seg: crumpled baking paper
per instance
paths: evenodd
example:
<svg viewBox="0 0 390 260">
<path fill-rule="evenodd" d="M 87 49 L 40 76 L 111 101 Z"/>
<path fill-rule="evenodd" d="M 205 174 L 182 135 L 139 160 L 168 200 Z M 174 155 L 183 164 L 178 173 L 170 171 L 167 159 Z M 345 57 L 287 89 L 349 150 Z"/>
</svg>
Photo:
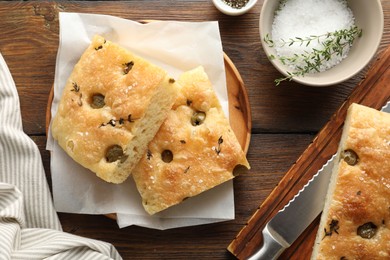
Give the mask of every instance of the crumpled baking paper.
<svg viewBox="0 0 390 260">
<path fill-rule="evenodd" d="M 228 116 L 228 103 L 222 45 L 217 22 L 193 22 L 155 21 L 147 23 L 141 23 L 112 16 L 104 15 L 73 13 L 60 13 L 60 39 L 57 57 L 54 86 L 54 96 L 50 114 L 54 118 L 63 88 L 75 65 L 95 34 L 99 34 L 107 39 L 124 47 L 136 54 L 164 68 L 175 78 L 183 72 L 202 65 L 214 86 L 226 114 Z M 232 181 L 227 182 L 211 190 L 189 199 L 178 205 L 152 216 L 148 215 L 143 209 L 140 196 L 131 175 L 123 184 L 112 184 L 104 182 L 93 173 L 76 163 L 63 151 L 52 137 L 49 130 L 47 149 L 51 151 L 51 168 L 54 204 L 57 211 L 70 213 L 93 214 L 103 214 L 116 213 L 118 226 L 123 227 L 134 225 L 157 229 L 166 229 L 217 222 L 234 219 L 234 198 Z"/>
</svg>

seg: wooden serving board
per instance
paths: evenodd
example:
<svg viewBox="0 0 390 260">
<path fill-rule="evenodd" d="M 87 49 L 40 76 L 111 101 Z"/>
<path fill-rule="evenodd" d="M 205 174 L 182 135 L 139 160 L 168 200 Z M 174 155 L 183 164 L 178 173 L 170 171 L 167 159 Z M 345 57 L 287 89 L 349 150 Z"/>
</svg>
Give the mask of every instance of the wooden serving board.
<svg viewBox="0 0 390 260">
<path fill-rule="evenodd" d="M 278 185 L 261 205 L 238 234 L 228 247 L 228 250 L 239 259 L 246 259 L 258 250 L 262 244 L 262 230 L 268 221 L 294 197 L 298 192 L 327 161 L 332 155 L 336 153 L 340 139 L 347 110 L 351 103 L 357 103 L 377 109 L 382 108 L 390 99 L 390 47 L 388 47 L 373 64 L 369 70 L 364 80 L 355 88 L 350 96 L 317 135 L 313 141 L 293 165 L 287 172 Z M 313 245 L 319 222 L 319 216 L 294 243 L 293 245 L 286 249 L 279 259 L 300 259 L 298 260 L 310 259 Z"/>
</svg>

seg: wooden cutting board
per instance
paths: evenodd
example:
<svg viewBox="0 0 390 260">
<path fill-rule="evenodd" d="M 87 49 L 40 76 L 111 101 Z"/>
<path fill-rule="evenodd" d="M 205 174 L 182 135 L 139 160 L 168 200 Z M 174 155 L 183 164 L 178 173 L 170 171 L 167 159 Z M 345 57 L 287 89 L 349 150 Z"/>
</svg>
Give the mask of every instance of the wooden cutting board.
<svg viewBox="0 0 390 260">
<path fill-rule="evenodd" d="M 293 165 L 287 172 L 278 185 L 261 205 L 231 243 L 227 249 L 239 259 L 245 259 L 252 255 L 262 244 L 262 230 L 268 221 L 294 197 L 298 192 L 327 161 L 332 155 L 336 153 L 348 107 L 352 103 L 357 103 L 377 109 L 382 108 L 390 99 L 390 47 L 388 47 L 373 64 L 369 70 L 364 80 L 355 88 L 350 96 L 328 122 L 318 134 L 313 141 Z M 319 221 L 319 216 L 294 243 L 281 255 L 279 259 L 297 259 L 302 260 L 310 258 Z"/>
</svg>

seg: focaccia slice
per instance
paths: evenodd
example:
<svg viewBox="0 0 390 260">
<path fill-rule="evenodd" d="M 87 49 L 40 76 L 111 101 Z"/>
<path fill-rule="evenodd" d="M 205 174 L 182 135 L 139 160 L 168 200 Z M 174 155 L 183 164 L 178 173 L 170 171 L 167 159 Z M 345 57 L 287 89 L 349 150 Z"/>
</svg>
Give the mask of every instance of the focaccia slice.
<svg viewBox="0 0 390 260">
<path fill-rule="evenodd" d="M 174 80 L 169 77 L 166 71 L 123 48 L 97 35 L 76 64 L 64 88 L 57 112 L 53 120 L 51 127 L 52 134 L 66 153 L 78 163 L 96 173 L 96 175 L 107 182 L 120 183 L 127 179 L 134 167 L 146 151 L 148 145 L 163 122 L 175 101 L 178 89 Z"/>
<path fill-rule="evenodd" d="M 235 168 L 240 165 L 249 169 L 249 164 L 243 151 L 222 109 L 212 85 L 202 66 L 181 74 L 178 82 L 181 87 L 178 97 L 167 118 L 150 144 L 146 153 L 134 170 L 132 175 L 142 198 L 142 202 L 145 209 L 149 214 L 154 214 L 179 203 L 188 198 L 199 194 L 233 178 Z"/>
<path fill-rule="evenodd" d="M 356 104 L 352 104 L 349 109 L 337 155 L 325 204 L 312 255 L 312 259 L 324 259 L 328 260 L 335 259 L 390 259 L 390 114 Z"/>
</svg>

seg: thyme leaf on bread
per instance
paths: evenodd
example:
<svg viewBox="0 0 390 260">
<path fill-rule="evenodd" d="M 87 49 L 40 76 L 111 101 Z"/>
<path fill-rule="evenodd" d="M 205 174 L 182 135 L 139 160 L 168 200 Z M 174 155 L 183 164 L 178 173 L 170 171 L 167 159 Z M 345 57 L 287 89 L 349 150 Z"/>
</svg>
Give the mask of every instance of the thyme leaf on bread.
<svg viewBox="0 0 390 260">
<path fill-rule="evenodd" d="M 108 125 L 112 125 L 110 126 L 115 127 L 119 122 L 119 125 L 123 125 L 125 122 L 129 122 L 130 123 L 134 122 L 135 119 L 133 119 L 131 114 L 129 114 L 127 119 L 121 118 L 117 119 L 119 120 L 114 119 L 110 119 L 108 122 L 104 123 L 103 123 L 98 127 L 103 127 Z"/>
<path fill-rule="evenodd" d="M 221 144 L 223 143 L 223 139 L 221 135 L 218 140 L 218 145 L 215 150 L 218 156 L 220 154 L 221 150 Z"/>
<path fill-rule="evenodd" d="M 114 127 L 116 126 L 116 121 L 118 121 L 114 119 L 110 119 L 107 123 L 103 123 L 99 126 L 101 127 L 105 126 L 110 125 Z"/>
<path fill-rule="evenodd" d="M 72 83 L 73 88 L 70 90 L 75 92 L 76 92 L 76 93 L 80 91 L 80 89 L 79 85 L 75 82 Z"/>
<path fill-rule="evenodd" d="M 72 87 L 71 91 L 76 93 L 80 92 L 80 86 L 75 82 L 73 82 L 72 85 L 73 89 Z M 79 94 L 79 100 L 78 98 L 77 104 L 81 107 L 83 105 L 82 98 L 82 93 Z M 72 101 L 74 101 L 73 98 Z"/>
<path fill-rule="evenodd" d="M 150 160 L 152 158 L 150 157 L 154 157 L 153 156 L 150 150 L 148 148 L 147 153 L 147 160 Z"/>
<path fill-rule="evenodd" d="M 133 119 L 131 114 L 129 114 L 127 120 L 129 122 L 134 122 L 135 119 Z"/>
<path fill-rule="evenodd" d="M 79 99 L 77 104 L 81 107 L 83 105 L 82 98 L 82 93 L 79 94 Z"/>
<path fill-rule="evenodd" d="M 103 48 L 103 45 L 104 43 L 105 45 L 106 41 L 105 39 L 103 43 L 102 45 L 101 45 L 97 47 L 95 47 L 96 52 L 97 51 Z"/>
<path fill-rule="evenodd" d="M 325 234 L 323 240 L 326 236 L 330 236 L 334 233 L 333 232 L 337 234 L 338 234 L 339 225 L 339 221 L 334 219 L 333 218 L 329 224 L 329 230 L 328 232 L 326 228 L 324 228 L 324 232 Z"/>
<path fill-rule="evenodd" d="M 125 73 L 123 74 L 128 74 L 133 67 L 134 66 L 134 62 L 133 61 L 129 61 L 131 62 L 128 62 L 123 65 L 124 67 L 123 72 Z"/>
</svg>

